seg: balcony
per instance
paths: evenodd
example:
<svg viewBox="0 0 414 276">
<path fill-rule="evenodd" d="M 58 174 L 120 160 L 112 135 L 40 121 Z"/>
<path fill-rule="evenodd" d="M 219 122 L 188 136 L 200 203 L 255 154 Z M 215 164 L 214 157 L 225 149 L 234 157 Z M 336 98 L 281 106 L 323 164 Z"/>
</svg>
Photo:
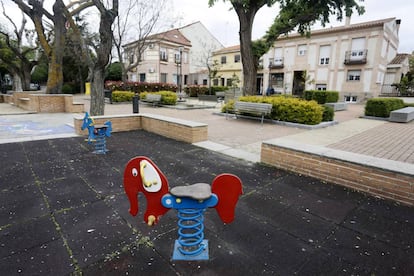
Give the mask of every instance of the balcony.
<svg viewBox="0 0 414 276">
<path fill-rule="evenodd" d="M 344 64 L 346 65 L 365 64 L 367 63 L 367 49 L 363 49 L 365 50 L 358 50 L 346 51 L 345 55 L 345 59 Z"/>
<path fill-rule="evenodd" d="M 284 64 L 283 59 L 282 57 L 277 57 L 279 58 L 273 58 L 275 59 L 271 58 L 269 61 L 269 68 L 272 69 L 280 69 L 284 68 Z"/>
</svg>

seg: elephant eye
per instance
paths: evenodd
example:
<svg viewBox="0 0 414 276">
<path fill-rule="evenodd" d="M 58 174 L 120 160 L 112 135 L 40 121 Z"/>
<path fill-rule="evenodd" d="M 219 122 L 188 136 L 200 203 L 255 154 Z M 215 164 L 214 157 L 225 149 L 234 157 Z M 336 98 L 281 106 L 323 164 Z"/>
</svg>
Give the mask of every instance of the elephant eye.
<svg viewBox="0 0 414 276">
<path fill-rule="evenodd" d="M 134 177 L 138 176 L 138 170 L 135 168 L 132 169 L 132 174 Z"/>
</svg>

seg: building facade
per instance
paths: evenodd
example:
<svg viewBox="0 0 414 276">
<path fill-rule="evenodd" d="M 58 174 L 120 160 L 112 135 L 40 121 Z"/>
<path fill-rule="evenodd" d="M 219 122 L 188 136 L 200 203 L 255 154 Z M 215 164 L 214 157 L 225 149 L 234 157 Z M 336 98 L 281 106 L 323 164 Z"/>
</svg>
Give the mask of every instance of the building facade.
<svg viewBox="0 0 414 276">
<path fill-rule="evenodd" d="M 140 41 L 136 41 L 125 45 L 123 45 L 128 64 L 133 64 L 140 57 L 139 65 L 128 72 L 128 80 L 133 82 L 170 83 L 178 84 L 177 86 L 185 85 L 188 81 L 189 69 L 189 55 L 191 43 L 177 28 L 169 31 L 153 35 L 146 38 L 141 55 L 137 53 L 138 49 L 137 45 Z"/>
<path fill-rule="evenodd" d="M 333 90 L 340 92 L 340 101 L 355 102 L 363 101 L 381 94 L 382 87 L 386 81 L 399 82 L 398 75 L 402 72 L 396 73 L 395 66 L 389 66 L 397 56 L 399 41 L 398 33 L 400 25 L 400 20 L 392 18 L 356 24 L 349 24 L 349 17 L 344 26 L 327 28 L 313 31 L 310 37 L 305 37 L 298 34 L 291 34 L 279 38 L 274 45 L 263 57 L 263 69 L 257 73 L 264 78 L 258 78 L 261 91 L 272 89 L 277 93 L 301 96 L 304 90 L 314 89 L 319 90 Z"/>
<path fill-rule="evenodd" d="M 224 47 L 220 41 L 216 39 L 200 21 L 181 27 L 177 29 L 191 42 L 191 47 L 189 53 L 189 77 L 188 84 L 199 85 L 207 85 L 208 81 L 208 77 L 207 64 L 211 64 L 213 52 Z"/>
<path fill-rule="evenodd" d="M 190 84 L 207 84 L 208 75 L 206 72 L 208 62 L 211 62 L 211 56 L 213 51 L 224 47 L 204 26 L 201 22 L 196 22 L 185 26 L 149 36 L 143 42 L 138 40 L 124 45 L 125 59 L 129 64 L 133 64 L 140 60 L 137 66 L 128 72 L 128 80 L 133 81 L 146 82 L 173 83 L 178 85 L 181 91 L 184 86 Z M 141 46 L 143 50 L 141 54 L 138 52 Z M 143 48 L 140 44 L 144 44 Z"/>
<path fill-rule="evenodd" d="M 240 45 L 233 46 L 224 48 L 217 51 L 213 52 L 213 60 L 217 65 L 218 72 L 217 74 L 217 78 L 213 79 L 213 86 L 227 86 L 240 87 L 243 81 L 242 68 L 242 64 L 240 50 Z"/>
</svg>

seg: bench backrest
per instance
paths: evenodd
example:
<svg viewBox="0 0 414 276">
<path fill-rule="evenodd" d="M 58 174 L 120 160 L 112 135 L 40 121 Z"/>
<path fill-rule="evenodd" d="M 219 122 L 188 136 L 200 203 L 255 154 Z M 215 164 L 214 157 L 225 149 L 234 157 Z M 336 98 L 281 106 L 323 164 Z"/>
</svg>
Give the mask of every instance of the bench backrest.
<svg viewBox="0 0 414 276">
<path fill-rule="evenodd" d="M 159 94 L 147 94 L 145 99 L 149 101 L 160 101 L 161 99 L 161 95 Z"/>
<path fill-rule="evenodd" d="M 272 104 L 265 103 L 261 103 L 243 102 L 238 101 L 236 102 L 235 103 L 235 109 L 238 111 L 250 112 L 257 113 L 269 114 L 271 112 L 272 108 Z"/>
</svg>

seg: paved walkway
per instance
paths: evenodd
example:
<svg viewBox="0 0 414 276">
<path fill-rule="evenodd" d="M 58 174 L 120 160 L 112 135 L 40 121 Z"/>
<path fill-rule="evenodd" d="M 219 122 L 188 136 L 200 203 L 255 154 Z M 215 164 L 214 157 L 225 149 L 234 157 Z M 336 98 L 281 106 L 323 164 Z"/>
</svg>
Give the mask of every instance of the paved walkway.
<svg viewBox="0 0 414 276">
<path fill-rule="evenodd" d="M 309 130 L 295 127 L 278 125 L 267 123 L 262 125 L 256 121 L 243 119 L 239 120 L 232 117 L 228 118 L 213 114 L 220 112 L 221 103 L 201 102 L 191 99 L 183 104 L 204 106 L 209 108 L 199 109 L 186 109 L 153 107 L 145 104 L 140 104 L 140 112 L 157 114 L 200 122 L 208 124 L 208 141 L 199 143 L 197 145 L 232 156 L 255 162 L 260 160 L 261 141 L 284 137 L 289 140 L 311 145 L 316 145 L 407 163 L 414 164 L 414 139 L 409 139 L 414 136 L 414 122 L 400 124 L 377 120 L 358 118 L 364 114 L 363 105 L 355 104 L 348 105 L 348 111 L 335 112 L 335 119 L 339 124 L 325 128 Z M 58 137 L 69 137 L 76 134 L 67 125 L 73 125 L 73 114 L 42 114 L 30 115 L 18 108 L 5 104 L 0 104 L 0 143 L 29 140 L 46 139 L 50 138 L 49 134 L 54 131 Z M 132 114 L 132 104 L 105 104 L 105 115 L 124 114 Z M 75 101 L 85 103 L 85 107 L 88 111 L 90 102 L 88 95 L 77 95 Z M 16 122 L 18 126 L 13 129 L 10 128 L 10 122 Z M 407 102 L 414 101 L 414 98 L 406 98 Z M 39 124 L 36 129 L 29 125 Z M 24 116 L 16 115 L 12 116 L 6 114 L 23 114 Z"/>
</svg>

